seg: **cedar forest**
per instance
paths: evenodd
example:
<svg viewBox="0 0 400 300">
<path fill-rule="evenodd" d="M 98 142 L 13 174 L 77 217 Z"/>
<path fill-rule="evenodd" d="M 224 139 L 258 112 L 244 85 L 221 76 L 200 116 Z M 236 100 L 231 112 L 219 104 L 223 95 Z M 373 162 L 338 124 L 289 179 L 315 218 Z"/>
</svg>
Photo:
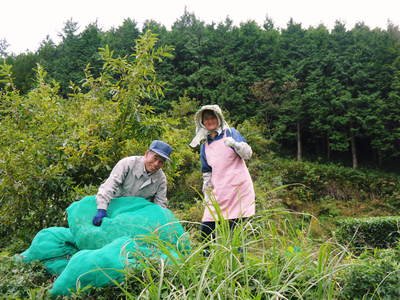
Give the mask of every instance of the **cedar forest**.
<svg viewBox="0 0 400 300">
<path fill-rule="evenodd" d="M 171 110 L 171 102 L 184 95 L 197 99 L 202 104 L 215 103 L 226 109 L 234 120 L 242 121 L 252 117 L 256 118 L 268 128 L 268 134 L 286 153 L 296 155 L 299 160 L 306 157 L 331 161 L 341 161 L 356 168 L 360 165 L 393 167 L 394 160 L 397 167 L 400 153 L 400 32 L 398 26 L 389 23 L 387 29 L 371 29 L 362 23 L 357 24 L 350 30 L 338 21 L 331 31 L 322 25 L 305 29 L 299 24 L 290 19 L 286 28 L 275 28 L 273 22 L 267 18 L 262 26 L 252 21 L 234 26 L 231 19 L 219 24 L 206 24 L 190 13 L 186 12 L 169 30 L 155 21 L 147 21 L 141 31 L 134 20 L 126 19 L 121 26 L 104 32 L 93 23 L 77 34 L 79 25 L 71 20 L 65 23 L 61 42 L 57 45 L 49 39 L 44 40 L 36 53 L 28 52 L 17 55 L 6 55 L 6 41 L 0 44 L 0 52 L 12 69 L 16 88 L 25 94 L 33 87 L 36 64 L 41 64 L 48 73 L 49 77 L 60 83 L 60 91 L 65 97 L 69 92 L 70 81 L 78 85 L 85 78 L 84 69 L 89 66 L 92 74 L 96 75 L 101 72 L 102 63 L 97 50 L 107 45 L 119 56 L 132 54 L 133 41 L 143 32 L 149 29 L 158 35 L 160 45 L 168 45 L 174 48 L 173 57 L 158 64 L 157 71 L 161 79 L 168 82 L 164 96 L 160 99 L 147 99 L 147 103 L 153 106 L 158 113 Z"/>
</svg>

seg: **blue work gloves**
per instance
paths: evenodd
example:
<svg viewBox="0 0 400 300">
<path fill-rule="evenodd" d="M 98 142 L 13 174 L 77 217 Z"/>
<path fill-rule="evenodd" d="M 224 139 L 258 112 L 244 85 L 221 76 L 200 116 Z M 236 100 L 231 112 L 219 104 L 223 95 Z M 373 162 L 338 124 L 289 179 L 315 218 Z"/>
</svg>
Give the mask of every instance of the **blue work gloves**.
<svg viewBox="0 0 400 300">
<path fill-rule="evenodd" d="M 102 222 L 102 219 L 107 216 L 107 213 L 105 209 L 98 209 L 97 212 L 92 221 L 94 226 L 100 226 Z"/>
</svg>

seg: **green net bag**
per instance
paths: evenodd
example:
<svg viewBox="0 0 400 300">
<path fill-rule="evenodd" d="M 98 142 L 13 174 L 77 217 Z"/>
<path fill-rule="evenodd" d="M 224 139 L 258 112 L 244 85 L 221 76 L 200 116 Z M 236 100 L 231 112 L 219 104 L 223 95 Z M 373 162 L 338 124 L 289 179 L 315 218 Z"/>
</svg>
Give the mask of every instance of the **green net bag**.
<svg viewBox="0 0 400 300">
<path fill-rule="evenodd" d="M 29 248 L 19 255 L 24 262 L 30 262 L 34 260 L 38 260 L 44 263 L 48 271 L 52 274 L 60 274 L 67 264 L 70 257 L 74 254 L 79 251 L 74 241 L 74 238 L 69 228 L 57 227 L 49 227 L 51 228 L 44 229 L 38 232 L 34 238 Z"/>
<path fill-rule="evenodd" d="M 186 247 L 185 242 L 182 246 L 179 242 L 179 238 L 184 234 L 184 230 L 178 221 L 169 209 L 163 208 L 143 198 L 135 197 L 124 197 L 113 199 L 110 204 L 107 210 L 107 217 L 103 218 L 101 226 L 93 226 L 92 219 L 96 212 L 96 205 L 95 196 L 87 196 L 81 200 L 70 205 L 67 210 L 69 227 L 79 249 L 98 249 L 118 238 L 124 236 L 133 237 L 157 234 L 161 240 L 167 241 L 180 247 Z"/>
<path fill-rule="evenodd" d="M 173 262 L 177 263 L 182 256 L 182 252 L 190 251 L 190 245 L 188 236 L 170 210 L 161 207 L 142 198 L 136 197 L 124 197 L 113 199 L 108 208 L 107 215 L 100 226 L 94 226 L 91 221 L 96 213 L 96 205 L 95 196 L 88 196 L 79 201 L 73 203 L 67 208 L 69 228 L 50 228 L 40 231 L 32 242 L 31 247 L 21 254 L 24 261 L 28 262 L 35 259 L 43 261 L 50 272 L 54 274 L 60 274 L 50 291 L 51 295 L 68 295 L 79 288 L 92 287 L 101 287 L 122 280 L 125 275 L 124 270 L 127 266 L 141 268 L 147 259 L 162 259 L 169 263 Z"/>
</svg>

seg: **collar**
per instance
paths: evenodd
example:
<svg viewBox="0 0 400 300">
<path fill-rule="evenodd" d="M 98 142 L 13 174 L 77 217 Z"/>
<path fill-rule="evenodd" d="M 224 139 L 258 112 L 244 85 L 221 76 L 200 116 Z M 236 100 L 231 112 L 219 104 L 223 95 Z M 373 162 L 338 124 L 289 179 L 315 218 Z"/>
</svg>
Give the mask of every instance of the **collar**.
<svg viewBox="0 0 400 300">
<path fill-rule="evenodd" d="M 138 163 L 137 168 L 136 166 L 133 170 L 133 172 L 137 178 L 139 178 L 144 175 L 144 176 L 148 176 L 145 168 L 144 161 L 144 156 L 141 156 L 137 163 Z"/>
<path fill-rule="evenodd" d="M 220 127 L 216 130 L 215 131 L 217 132 L 217 136 L 219 136 L 223 131 L 224 130 Z M 211 132 L 210 130 L 208 133 L 208 137 Z"/>
<path fill-rule="evenodd" d="M 224 135 L 224 130 L 222 128 L 218 128 L 216 131 L 217 133 L 216 137 L 213 139 L 209 136 L 211 135 L 207 135 L 207 141 L 208 143 L 212 143 L 214 141 L 221 139 Z"/>
</svg>

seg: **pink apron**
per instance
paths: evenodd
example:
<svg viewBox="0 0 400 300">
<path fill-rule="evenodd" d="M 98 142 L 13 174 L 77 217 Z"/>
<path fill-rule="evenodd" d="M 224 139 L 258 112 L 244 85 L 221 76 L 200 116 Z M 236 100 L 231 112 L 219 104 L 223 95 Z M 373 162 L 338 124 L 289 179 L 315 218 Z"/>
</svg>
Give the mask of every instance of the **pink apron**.
<svg viewBox="0 0 400 300">
<path fill-rule="evenodd" d="M 205 151 L 207 162 L 212 169 L 212 174 L 211 181 L 213 185 L 213 194 L 215 199 L 220 207 L 224 219 L 234 219 L 238 218 L 249 217 L 255 214 L 255 194 L 251 177 L 244 161 L 232 148 L 225 145 L 224 142 L 226 135 L 224 132 L 224 137 L 209 144 L 205 142 Z M 214 207 L 210 201 L 207 201 L 202 220 L 203 222 L 210 221 L 215 221 L 213 214 L 217 218 Z"/>
</svg>

